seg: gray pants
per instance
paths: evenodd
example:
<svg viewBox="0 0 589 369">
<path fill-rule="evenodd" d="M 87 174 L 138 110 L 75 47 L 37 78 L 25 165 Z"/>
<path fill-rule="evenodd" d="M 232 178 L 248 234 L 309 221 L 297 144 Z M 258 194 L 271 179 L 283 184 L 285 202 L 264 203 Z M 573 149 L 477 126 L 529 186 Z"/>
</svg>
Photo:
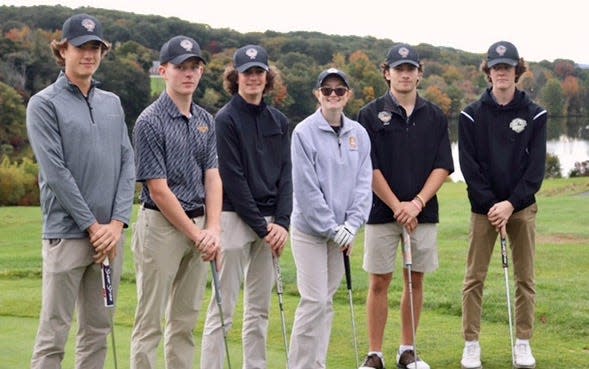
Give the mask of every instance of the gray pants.
<svg viewBox="0 0 589 369">
<path fill-rule="evenodd" d="M 57 369 L 61 367 L 72 319 L 73 312 L 77 304 L 79 326 L 76 343 L 76 369 L 103 369 L 107 348 L 107 338 L 112 326 L 112 308 L 104 307 L 101 266 L 93 262 L 94 250 L 88 239 L 79 239 L 42 240 L 43 267 L 42 305 L 39 326 L 31 362 L 31 369 Z M 120 280 L 123 256 L 123 236 L 118 244 L 118 256 L 111 263 L 113 274 L 112 282 L 116 299 Z"/>
<path fill-rule="evenodd" d="M 225 326 L 228 331 L 232 325 L 234 312 L 242 281 L 244 282 L 244 318 L 242 330 L 243 354 L 243 369 L 267 369 L 266 348 L 269 310 L 274 279 L 271 249 L 264 240 L 259 238 L 235 212 L 222 212 L 222 229 L 223 265 L 219 275 Z M 204 328 L 202 341 L 201 368 L 214 369 L 223 369 L 225 358 L 223 335 L 219 312 L 214 296 L 212 295 Z"/>
<path fill-rule="evenodd" d="M 292 249 L 297 271 L 297 283 L 300 299 L 295 315 L 290 344 L 289 363 L 291 369 L 311 369 L 326 368 L 326 361 L 334 312 L 333 307 L 333 298 L 340 285 L 344 272 L 343 254 L 335 243 L 324 238 L 316 237 L 293 229 L 291 240 Z"/>
</svg>

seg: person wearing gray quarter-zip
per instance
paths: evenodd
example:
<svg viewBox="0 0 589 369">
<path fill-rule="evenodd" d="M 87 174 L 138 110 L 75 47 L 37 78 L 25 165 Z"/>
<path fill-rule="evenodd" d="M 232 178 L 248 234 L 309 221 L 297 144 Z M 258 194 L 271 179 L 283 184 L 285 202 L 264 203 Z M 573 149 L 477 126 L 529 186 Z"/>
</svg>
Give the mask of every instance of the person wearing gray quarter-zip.
<svg viewBox="0 0 589 369">
<path fill-rule="evenodd" d="M 43 287 L 40 321 L 31 363 L 33 369 L 49 369 L 60 368 L 75 306 L 77 306 L 79 328 L 76 346 L 76 368 L 103 368 L 107 349 L 106 338 L 112 328 L 112 316 L 103 301 L 101 265 L 108 257 L 113 270 L 112 281 L 115 294 L 118 288 L 122 263 L 123 229 L 129 224 L 134 193 L 134 157 L 120 100 L 115 94 L 97 88 L 93 76 L 111 45 L 103 39 L 101 23 L 94 17 L 86 14 L 75 14 L 63 23 L 63 38 L 52 42 L 51 47 L 58 64 L 64 68 L 55 82 L 32 97 L 27 107 L 26 125 L 29 139 L 39 166 L 39 181 L 43 219 Z"/>
</svg>

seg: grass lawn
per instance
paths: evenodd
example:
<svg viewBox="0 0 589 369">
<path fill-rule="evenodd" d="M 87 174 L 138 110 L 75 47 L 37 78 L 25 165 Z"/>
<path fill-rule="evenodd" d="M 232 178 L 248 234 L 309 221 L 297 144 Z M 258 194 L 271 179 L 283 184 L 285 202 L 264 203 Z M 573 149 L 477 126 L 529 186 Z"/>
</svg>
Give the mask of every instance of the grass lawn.
<svg viewBox="0 0 589 369">
<path fill-rule="evenodd" d="M 546 180 L 538 197 L 539 210 L 537 222 L 537 300 L 536 325 L 533 348 L 540 369 L 558 368 L 581 369 L 589 366 L 589 178 Z M 37 327 L 41 292 L 40 212 L 38 207 L 0 207 L 0 356 L 0 368 L 28 368 Z M 440 192 L 441 222 L 439 226 L 440 269 L 426 278 L 425 306 L 418 334 L 418 347 L 424 359 L 435 369 L 459 368 L 463 344 L 461 333 L 461 291 L 468 240 L 469 210 L 464 183 L 446 183 Z M 511 367 L 504 280 L 499 251 L 495 250 L 485 290 L 481 343 L 483 350 L 484 369 L 503 369 Z M 129 248 L 131 233 L 127 232 L 123 280 L 117 302 L 115 334 L 119 369 L 128 367 L 131 329 L 136 301 L 133 256 Z M 348 369 L 356 367 L 351 330 L 349 303 L 345 282 L 343 281 L 335 302 L 336 311 L 328 357 L 328 367 L 335 369 Z M 360 234 L 352 258 L 353 296 L 361 359 L 367 349 L 365 302 L 368 283 L 367 275 L 362 269 L 362 234 Z M 394 367 L 394 355 L 399 339 L 399 318 L 398 310 L 401 287 L 396 275 L 389 293 L 390 312 L 385 339 L 385 353 L 388 367 Z M 274 294 L 268 341 L 269 369 L 283 368 L 285 360 L 277 298 Z M 285 293 L 285 310 L 288 332 L 292 329 L 293 317 L 298 300 L 292 256 L 288 248 L 281 260 Z M 240 319 L 236 319 L 229 340 L 233 368 L 241 368 Z M 73 368 L 74 328 L 67 345 L 64 368 Z M 204 313 L 195 328 L 197 368 Z M 105 368 L 114 368 L 111 348 Z M 239 303 L 235 317 L 241 317 L 243 307 Z M 510 263 L 511 291 L 513 295 L 513 271 Z M 163 368 L 161 347 L 158 366 Z M 210 297 L 208 288 L 204 311 Z"/>
</svg>

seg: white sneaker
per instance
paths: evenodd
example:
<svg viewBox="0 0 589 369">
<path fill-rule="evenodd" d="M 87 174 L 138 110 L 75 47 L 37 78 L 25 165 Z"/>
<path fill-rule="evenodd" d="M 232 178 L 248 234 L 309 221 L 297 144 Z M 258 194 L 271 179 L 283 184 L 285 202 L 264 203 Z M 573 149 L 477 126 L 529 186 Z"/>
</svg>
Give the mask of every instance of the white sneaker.
<svg viewBox="0 0 589 369">
<path fill-rule="evenodd" d="M 481 356 L 481 350 L 480 346 L 479 341 L 466 341 L 461 361 L 461 365 L 462 369 L 482 369 Z"/>
<path fill-rule="evenodd" d="M 534 357 L 532 353 L 531 347 L 528 340 L 523 340 L 517 339 L 514 349 L 515 355 L 514 367 L 520 369 L 532 369 L 536 367 L 536 362 Z"/>
<path fill-rule="evenodd" d="M 429 365 L 419 357 L 415 360 L 415 355 L 414 350 L 410 349 L 404 351 L 401 353 L 398 352 L 396 358 L 397 364 L 397 368 L 402 369 L 430 369 Z"/>
</svg>

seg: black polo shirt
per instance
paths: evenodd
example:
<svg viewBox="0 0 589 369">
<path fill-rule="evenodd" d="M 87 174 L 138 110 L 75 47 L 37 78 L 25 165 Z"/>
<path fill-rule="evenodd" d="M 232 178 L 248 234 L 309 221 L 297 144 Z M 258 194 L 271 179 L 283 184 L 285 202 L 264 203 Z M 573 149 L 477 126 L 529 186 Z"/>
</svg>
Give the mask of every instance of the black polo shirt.
<svg viewBox="0 0 589 369">
<path fill-rule="evenodd" d="M 447 119 L 439 107 L 418 96 L 413 113 L 408 117 L 404 109 L 396 102 L 388 91 L 384 96 L 379 97 L 366 105 L 360 110 L 357 120 L 365 127 L 369 134 L 372 146 L 371 157 L 374 170 L 379 169 L 393 192 L 400 201 L 410 201 L 419 193 L 433 170 L 438 168 L 447 169 L 451 174 L 454 170 L 449 137 Z M 372 209 L 367 224 L 381 224 L 395 221 L 393 211 L 374 194 Z M 419 223 L 439 223 L 437 196 L 434 196 L 418 216 Z"/>
<path fill-rule="evenodd" d="M 145 182 L 151 179 L 167 179 L 167 184 L 178 200 L 185 211 L 189 211 L 203 207 L 205 196 L 204 180 L 206 169 L 217 168 L 216 140 L 214 123 L 212 115 L 193 103 L 191 107 L 191 118 L 186 117 L 182 114 L 166 92 L 164 91 L 157 100 L 145 109 L 138 118 L 133 131 L 136 163 L 137 182 L 144 182 L 140 201 L 148 206 L 155 206 Z"/>
</svg>

